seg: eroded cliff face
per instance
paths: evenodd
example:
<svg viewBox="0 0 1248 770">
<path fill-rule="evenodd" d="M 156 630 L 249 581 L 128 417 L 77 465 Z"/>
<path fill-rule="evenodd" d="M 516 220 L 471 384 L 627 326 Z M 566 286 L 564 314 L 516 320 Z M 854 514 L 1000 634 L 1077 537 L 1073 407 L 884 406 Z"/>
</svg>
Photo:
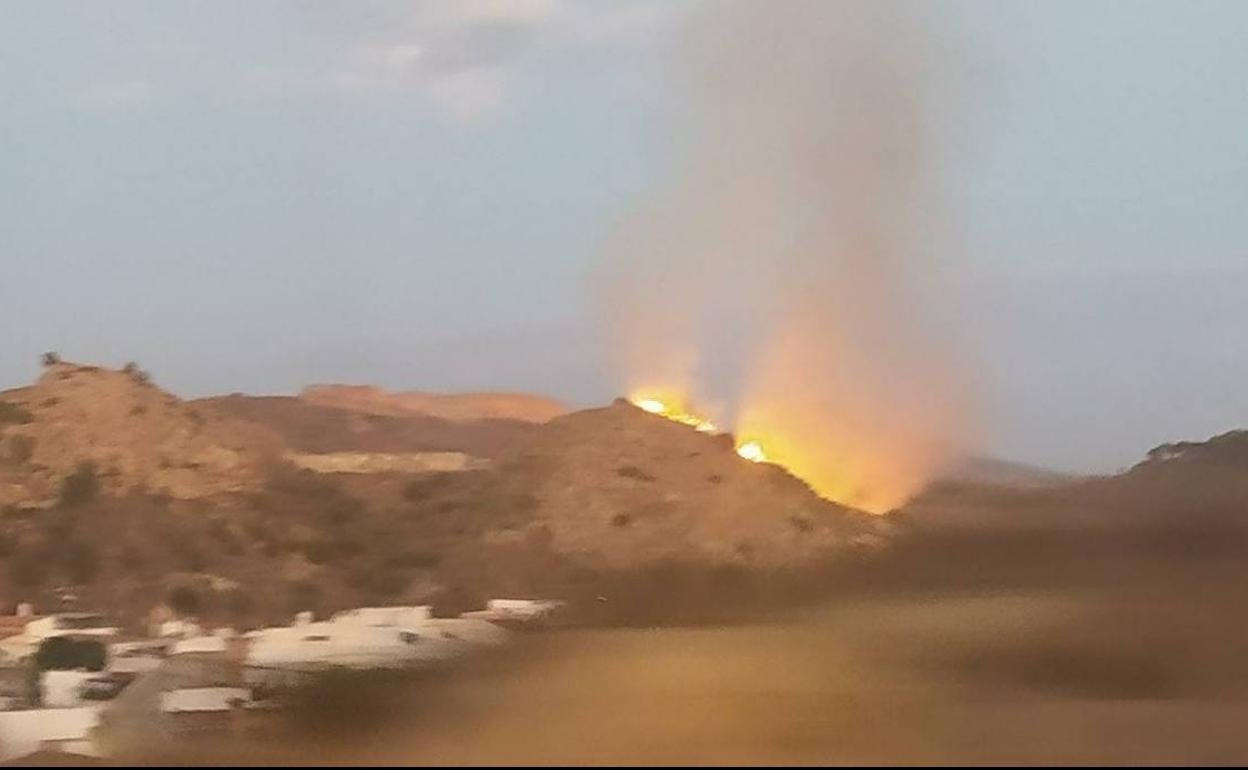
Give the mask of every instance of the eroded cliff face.
<svg viewBox="0 0 1248 770">
<path fill-rule="evenodd" d="M 302 391 L 300 399 L 314 404 L 378 415 L 400 416 L 418 414 L 459 421 L 478 420 L 515 420 L 534 423 L 542 423 L 567 412 L 566 406 L 556 400 L 536 395 L 513 393 L 436 394 L 416 391 L 389 392 L 373 386 L 340 385 L 311 385 Z"/>
</svg>

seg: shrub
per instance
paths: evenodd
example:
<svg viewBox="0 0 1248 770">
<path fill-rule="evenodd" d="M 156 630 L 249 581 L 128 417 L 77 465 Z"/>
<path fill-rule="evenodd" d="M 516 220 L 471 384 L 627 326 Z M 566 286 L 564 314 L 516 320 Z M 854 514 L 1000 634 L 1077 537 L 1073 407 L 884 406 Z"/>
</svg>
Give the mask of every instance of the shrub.
<svg viewBox="0 0 1248 770">
<path fill-rule="evenodd" d="M 803 516 L 794 515 L 789 517 L 790 522 L 794 528 L 803 533 L 808 533 L 812 531 L 814 527 L 813 523 L 807 518 Z"/>
<path fill-rule="evenodd" d="M 145 565 L 146 560 L 142 552 L 134 546 L 128 544 L 122 550 L 118 557 L 118 562 L 126 571 L 133 572 L 141 569 Z"/>
<path fill-rule="evenodd" d="M 242 554 L 244 550 L 242 544 L 231 527 L 224 520 L 215 520 L 210 527 L 209 532 L 217 541 L 225 554 L 236 556 Z"/>
<path fill-rule="evenodd" d="M 289 588 L 289 607 L 292 612 L 300 612 L 306 610 L 317 611 L 321 602 L 321 592 L 318 586 L 307 581 L 298 581 L 291 584 Z"/>
<path fill-rule="evenodd" d="M 10 504 L 5 506 L 0 512 L 3 518 L 13 520 L 24 520 L 32 518 L 39 513 L 39 509 L 31 507 L 27 507 Z"/>
<path fill-rule="evenodd" d="M 50 351 L 42 354 L 41 359 L 42 366 L 49 367 L 61 363 L 62 360 L 58 352 Z"/>
<path fill-rule="evenodd" d="M 196 589 L 188 585 L 180 585 L 172 588 L 167 594 L 166 603 L 181 616 L 193 616 L 199 614 L 203 607 L 203 597 Z"/>
<path fill-rule="evenodd" d="M 69 509 L 63 508 L 47 512 L 41 519 L 45 534 L 50 543 L 59 543 L 69 540 L 77 525 L 77 517 L 75 512 Z"/>
<path fill-rule="evenodd" d="M 60 496 L 61 503 L 68 506 L 74 506 L 88 502 L 96 497 L 99 485 L 94 463 L 88 462 L 80 462 L 75 471 L 64 479 Z"/>
<path fill-rule="evenodd" d="M 83 541 L 71 541 L 65 546 L 64 557 L 68 575 L 72 583 L 79 584 L 91 584 L 98 574 L 100 566 L 100 560 L 98 552 L 95 546 L 89 542 Z"/>
<path fill-rule="evenodd" d="M 358 517 L 365 507 L 363 503 L 356 498 L 343 494 L 339 494 L 331 499 L 327 506 L 323 511 L 323 517 L 325 524 L 331 527 L 342 527 Z"/>
<path fill-rule="evenodd" d="M 392 567 L 402 569 L 426 569 L 440 564 L 441 558 L 439 554 L 429 551 L 413 551 L 393 555 L 387 559 L 387 564 Z"/>
<path fill-rule="evenodd" d="M 231 618 L 237 619 L 246 617 L 254 610 L 254 601 L 250 593 L 240 588 L 236 588 L 231 590 L 226 594 L 225 603 L 225 607 Z"/>
<path fill-rule="evenodd" d="M 333 540 L 323 538 L 308 542 L 304 547 L 303 551 L 309 562 L 319 565 L 325 564 L 336 560 L 341 555 Z"/>
<path fill-rule="evenodd" d="M 202 572 L 206 570 L 208 565 L 202 550 L 192 542 L 184 539 L 177 542 L 173 547 L 173 551 L 185 569 L 190 572 Z"/>
<path fill-rule="evenodd" d="M 38 549 L 24 549 L 18 551 L 9 563 L 9 576 L 16 585 L 25 588 L 33 588 L 43 585 L 47 577 L 47 560 L 42 552 Z"/>
<path fill-rule="evenodd" d="M 54 637 L 41 644 L 35 656 L 35 666 L 37 670 L 63 670 L 84 669 L 88 671 L 102 671 L 106 663 L 106 647 L 98 641 L 85 639 L 80 640 L 67 637 Z"/>
<path fill-rule="evenodd" d="M 9 459 L 16 464 L 23 464 L 29 461 L 33 456 L 35 441 L 33 437 L 22 435 L 15 435 L 10 439 L 9 446 Z"/>
<path fill-rule="evenodd" d="M 656 478 L 638 467 L 629 465 L 630 466 L 623 466 L 617 469 L 617 474 L 622 477 L 644 482 L 654 482 Z"/>
<path fill-rule="evenodd" d="M 5 424 L 25 424 L 32 421 L 33 415 L 27 410 L 20 405 L 5 401 L 0 401 L 0 425 Z"/>
<path fill-rule="evenodd" d="M 402 494 L 405 499 L 414 502 L 424 501 L 451 485 L 453 474 L 447 473 L 433 473 L 418 477 L 409 482 L 403 487 Z"/>
<path fill-rule="evenodd" d="M 624 513 L 620 513 L 612 517 L 611 524 L 616 527 L 623 527 L 629 525 L 633 518 L 628 514 Z"/>
</svg>

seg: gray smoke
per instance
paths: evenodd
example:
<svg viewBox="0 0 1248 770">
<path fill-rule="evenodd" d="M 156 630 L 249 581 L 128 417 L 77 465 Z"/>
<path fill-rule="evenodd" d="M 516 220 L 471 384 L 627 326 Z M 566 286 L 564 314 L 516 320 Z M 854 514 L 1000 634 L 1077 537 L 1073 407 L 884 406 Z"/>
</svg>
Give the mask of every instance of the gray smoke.
<svg viewBox="0 0 1248 770">
<path fill-rule="evenodd" d="M 925 329 L 936 293 L 932 276 L 938 180 L 931 165 L 939 118 L 934 75 L 947 57 L 922 6 L 885 2 L 712 2 L 691 19 L 678 60 L 681 86 L 676 128 L 680 143 L 670 182 L 641 205 L 609 250 L 605 278 L 611 350 L 618 352 L 624 387 L 674 394 L 693 403 L 714 405 L 716 421 L 763 443 L 768 454 L 830 498 L 881 511 L 903 500 L 955 453 L 968 424 L 952 352 Z"/>
</svg>

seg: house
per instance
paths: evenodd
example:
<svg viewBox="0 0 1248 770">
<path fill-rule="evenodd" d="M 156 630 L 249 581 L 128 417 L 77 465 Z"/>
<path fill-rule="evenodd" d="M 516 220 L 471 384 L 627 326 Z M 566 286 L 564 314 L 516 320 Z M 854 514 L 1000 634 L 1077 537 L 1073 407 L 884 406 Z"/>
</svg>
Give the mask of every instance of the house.
<svg viewBox="0 0 1248 770">
<path fill-rule="evenodd" d="M 547 623 L 560 614 L 566 609 L 566 603 L 559 600 L 521 599 L 492 599 L 487 602 L 486 609 L 462 613 L 460 617 L 466 619 L 473 619 L 509 625 L 534 625 Z"/>
<path fill-rule="evenodd" d="M 114 637 L 119 633 L 120 629 L 106 620 L 103 616 L 95 613 L 73 612 L 69 613 L 60 613 L 32 620 L 26 624 L 24 634 L 31 642 L 38 642 L 51 637 L 68 635 L 81 636 Z"/>
<path fill-rule="evenodd" d="M 99 751 L 91 735 L 99 722 L 100 706 L 95 704 L 71 708 L 31 709 L 16 711 L 0 712 L 0 761 L 7 761 L 25 757 L 41 750 L 51 750 L 87 756 L 99 756 Z"/>
<path fill-rule="evenodd" d="M 322 621 L 300 625 L 263 629 L 250 635 L 252 641 L 243 664 L 250 669 L 267 669 L 309 671 L 337 668 L 362 669 L 397 668 L 438 662 L 451 656 L 451 650 L 434 635 L 400 627 L 365 625 L 353 622 Z"/>
<path fill-rule="evenodd" d="M 432 619 L 432 608 L 427 605 L 416 606 L 367 607 L 341 611 L 332 616 L 331 622 L 372 626 L 411 627 Z"/>
</svg>

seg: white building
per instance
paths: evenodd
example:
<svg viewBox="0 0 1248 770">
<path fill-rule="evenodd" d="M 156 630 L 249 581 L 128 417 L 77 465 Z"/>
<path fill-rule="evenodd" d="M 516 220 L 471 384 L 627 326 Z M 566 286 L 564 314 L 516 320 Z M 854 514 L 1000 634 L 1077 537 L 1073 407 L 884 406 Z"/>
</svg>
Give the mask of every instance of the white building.
<svg viewBox="0 0 1248 770">
<path fill-rule="evenodd" d="M 448 657 L 447 646 L 432 635 L 393 626 L 375 626 L 346 622 L 316 622 L 303 625 L 263 629 L 250 635 L 251 643 L 244 664 L 251 668 L 291 669 L 304 671 L 336 668 L 370 669 L 403 667 L 437 662 Z"/>
<path fill-rule="evenodd" d="M 482 620 L 492 622 L 518 624 L 525 624 L 545 622 L 562 612 L 566 607 L 566 603 L 559 600 L 525 599 L 492 599 L 487 602 L 486 609 L 463 613 L 460 618 Z"/>
<path fill-rule="evenodd" d="M 60 613 L 30 621 L 26 626 L 24 636 L 37 646 L 39 641 L 56 636 L 89 636 L 110 637 L 118 635 L 120 629 L 106 620 L 102 615 L 91 613 Z"/>
<path fill-rule="evenodd" d="M 368 607 L 341 611 L 332 616 L 331 622 L 383 627 L 413 627 L 431 619 L 432 615 L 431 607 L 427 605 L 418 606 Z"/>
<path fill-rule="evenodd" d="M 101 756 L 91 734 L 99 723 L 100 705 L 88 705 L 74 708 L 50 709 L 33 709 L 17 711 L 0 712 L 0 761 L 8 761 L 24 757 L 45 748 L 53 748 L 67 753 L 91 756 Z"/>
</svg>

